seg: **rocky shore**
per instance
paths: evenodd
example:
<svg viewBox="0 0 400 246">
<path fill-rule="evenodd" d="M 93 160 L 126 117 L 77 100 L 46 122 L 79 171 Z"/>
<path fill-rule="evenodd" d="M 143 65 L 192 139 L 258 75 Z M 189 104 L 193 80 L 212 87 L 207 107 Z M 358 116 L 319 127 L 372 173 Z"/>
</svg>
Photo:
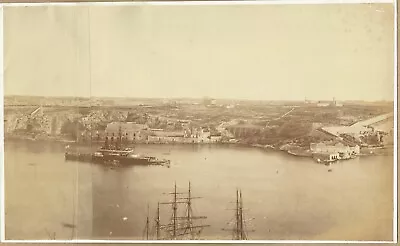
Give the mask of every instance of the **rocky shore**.
<svg viewBox="0 0 400 246">
<path fill-rule="evenodd" d="M 361 156 L 369 156 L 374 155 L 389 156 L 394 155 L 394 146 L 386 146 L 382 147 L 369 147 L 361 148 L 360 155 Z"/>
</svg>

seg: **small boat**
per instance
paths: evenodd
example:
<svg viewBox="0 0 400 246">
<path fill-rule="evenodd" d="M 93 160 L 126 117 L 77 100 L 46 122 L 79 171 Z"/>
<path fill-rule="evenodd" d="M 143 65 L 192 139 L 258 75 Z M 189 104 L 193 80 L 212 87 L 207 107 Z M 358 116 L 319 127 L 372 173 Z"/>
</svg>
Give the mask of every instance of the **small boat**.
<svg viewBox="0 0 400 246">
<path fill-rule="evenodd" d="M 331 163 L 333 162 L 329 163 L 328 167 L 329 166 L 328 172 L 332 172 L 333 170 L 331 167 Z"/>
</svg>

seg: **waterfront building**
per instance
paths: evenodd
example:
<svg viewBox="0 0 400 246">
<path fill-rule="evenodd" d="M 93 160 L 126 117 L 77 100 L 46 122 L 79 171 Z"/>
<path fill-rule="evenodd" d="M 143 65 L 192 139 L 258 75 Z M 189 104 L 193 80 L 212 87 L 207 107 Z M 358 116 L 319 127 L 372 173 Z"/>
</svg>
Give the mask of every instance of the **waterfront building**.
<svg viewBox="0 0 400 246">
<path fill-rule="evenodd" d="M 340 159 L 339 154 L 337 153 L 315 153 L 312 155 L 315 160 L 319 162 L 326 161 L 330 162 L 335 161 Z"/>
<path fill-rule="evenodd" d="M 210 135 L 210 142 L 214 143 L 219 142 L 221 142 L 222 138 L 222 135 L 220 134 L 212 134 L 214 135 Z"/>
<path fill-rule="evenodd" d="M 333 157 L 337 155 L 341 159 L 348 159 L 359 154 L 360 154 L 360 147 L 359 145 L 355 145 L 351 146 L 350 145 L 346 145 L 340 142 L 339 143 L 327 142 L 324 142 L 320 143 L 311 143 L 310 145 L 310 149 L 313 154 L 326 154 L 333 155 Z"/>
<path fill-rule="evenodd" d="M 317 103 L 317 106 L 320 107 L 326 107 L 330 106 L 330 103 L 326 103 L 321 102 Z"/>
<path fill-rule="evenodd" d="M 105 130 L 106 135 L 111 136 L 118 136 L 120 129 L 124 137 L 125 136 L 130 140 L 142 140 L 146 138 L 147 138 L 148 125 L 144 124 L 139 124 L 132 122 L 113 122 L 108 124 Z"/>
</svg>

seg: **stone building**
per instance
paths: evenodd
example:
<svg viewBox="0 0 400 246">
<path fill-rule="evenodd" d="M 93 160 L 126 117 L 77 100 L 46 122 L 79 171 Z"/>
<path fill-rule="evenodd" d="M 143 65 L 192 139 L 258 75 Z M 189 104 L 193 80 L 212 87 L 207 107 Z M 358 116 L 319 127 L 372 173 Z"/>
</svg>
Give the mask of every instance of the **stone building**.
<svg viewBox="0 0 400 246">
<path fill-rule="evenodd" d="M 338 155 L 340 159 L 347 159 L 357 155 L 360 154 L 360 146 L 356 145 L 352 146 L 346 145 L 342 143 L 324 142 L 320 143 L 311 143 L 310 145 L 310 149 L 313 154 L 331 154 Z"/>
<path fill-rule="evenodd" d="M 148 126 L 144 124 L 137 124 L 133 122 L 113 122 L 108 124 L 105 130 L 106 135 L 110 136 L 115 135 L 113 136 L 118 136 L 120 131 L 121 131 L 122 135 L 128 139 L 129 140 L 142 140 L 146 138 L 148 134 Z"/>
</svg>

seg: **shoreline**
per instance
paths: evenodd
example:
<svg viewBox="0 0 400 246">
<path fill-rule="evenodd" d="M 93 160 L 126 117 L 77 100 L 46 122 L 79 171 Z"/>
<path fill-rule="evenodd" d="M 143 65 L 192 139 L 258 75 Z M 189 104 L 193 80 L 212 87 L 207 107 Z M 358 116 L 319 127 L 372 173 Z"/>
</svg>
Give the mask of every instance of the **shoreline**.
<svg viewBox="0 0 400 246">
<path fill-rule="evenodd" d="M 289 155 L 294 156 L 300 158 L 309 158 L 313 159 L 312 155 L 313 154 L 305 150 L 298 151 L 298 148 L 287 148 L 283 149 L 277 148 L 271 145 L 251 144 L 244 143 L 238 142 L 234 143 L 230 142 L 193 143 L 187 142 L 176 142 L 172 143 L 164 142 L 153 142 L 140 141 L 130 144 L 150 145 L 190 145 L 197 146 L 202 145 L 233 146 L 238 146 L 252 148 L 256 148 L 264 150 L 269 150 L 283 152 Z M 82 146 L 88 146 L 99 145 L 103 142 L 90 142 L 92 143 L 79 142 L 59 137 L 35 138 L 24 136 L 8 135 L 4 135 L 4 142 L 9 141 L 16 141 L 47 142 L 49 143 L 54 142 L 68 144 L 74 144 Z M 389 146 L 385 147 L 363 147 L 360 152 L 359 157 L 372 156 L 394 156 L 394 151 L 393 146 Z"/>
</svg>

